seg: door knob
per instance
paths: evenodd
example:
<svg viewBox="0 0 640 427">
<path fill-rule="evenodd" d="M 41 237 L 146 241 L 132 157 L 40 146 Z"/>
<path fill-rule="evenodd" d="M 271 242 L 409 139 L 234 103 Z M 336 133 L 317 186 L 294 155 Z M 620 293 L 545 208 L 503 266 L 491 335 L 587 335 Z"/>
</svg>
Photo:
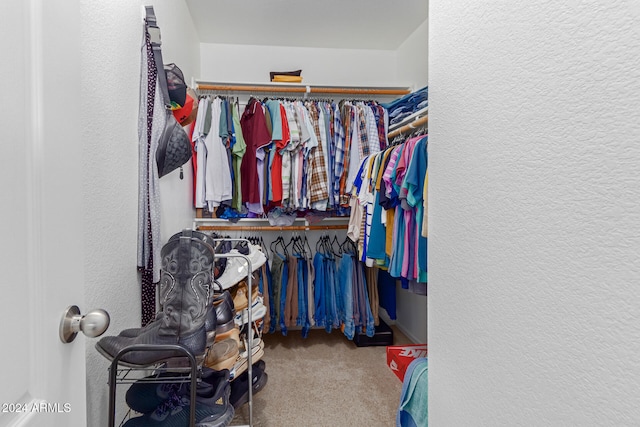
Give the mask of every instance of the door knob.
<svg viewBox="0 0 640 427">
<path fill-rule="evenodd" d="M 96 309 L 91 311 L 84 315 L 80 315 L 80 310 L 77 306 L 73 305 L 67 308 L 63 314 L 59 328 L 60 338 L 63 343 L 69 343 L 74 340 L 78 332 L 82 331 L 87 337 L 97 337 L 103 334 L 107 329 L 110 323 L 110 318 L 108 313 L 102 309 Z"/>
</svg>

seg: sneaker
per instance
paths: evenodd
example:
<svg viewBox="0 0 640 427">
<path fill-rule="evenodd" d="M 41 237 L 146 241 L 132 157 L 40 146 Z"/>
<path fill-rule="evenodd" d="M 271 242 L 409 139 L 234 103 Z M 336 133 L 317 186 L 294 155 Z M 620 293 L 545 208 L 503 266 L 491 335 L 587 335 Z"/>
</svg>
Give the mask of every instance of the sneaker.
<svg viewBox="0 0 640 427">
<path fill-rule="evenodd" d="M 248 402 L 249 389 L 248 372 L 242 374 L 235 380 L 231 384 L 230 402 L 236 410 L 243 405 Z M 263 389 L 267 382 L 268 377 L 265 371 L 265 362 L 261 360 L 253 364 L 252 369 L 253 384 L 252 394 L 254 395 Z"/>
<path fill-rule="evenodd" d="M 263 303 L 263 298 L 259 295 L 254 302 L 251 309 L 252 321 L 253 322 L 263 318 L 266 314 L 267 310 L 266 306 Z M 248 310 L 246 309 L 237 313 L 234 320 L 236 325 L 240 326 L 244 325 L 248 323 Z"/>
<path fill-rule="evenodd" d="M 233 418 L 235 411 L 229 400 L 230 395 L 229 370 L 214 371 L 210 378 L 211 382 L 203 381 L 199 383 L 196 395 L 196 427 L 223 427 L 228 425 Z M 152 412 L 130 419 L 125 423 L 123 427 L 136 427 L 151 426 L 166 427 L 185 426 L 189 425 L 190 396 L 189 392 L 182 394 L 174 392 Z"/>
<path fill-rule="evenodd" d="M 228 289 L 241 281 L 247 277 L 249 273 L 245 260 L 240 257 L 227 258 L 229 259 L 225 270 L 218 280 L 218 282 L 223 289 Z M 248 256 L 251 263 L 252 271 L 257 271 L 260 267 L 266 263 L 266 257 L 259 246 L 250 244 L 250 252 Z M 234 249 L 229 252 L 231 254 L 239 254 L 238 250 Z"/>
<path fill-rule="evenodd" d="M 230 371 L 230 375 L 231 381 L 237 378 L 241 375 L 247 370 L 248 366 L 248 352 L 244 349 L 239 355 L 233 367 Z M 258 361 L 261 360 L 264 355 L 264 342 L 261 340 L 259 340 L 259 344 L 252 347 L 252 364 L 254 364 Z"/>
<path fill-rule="evenodd" d="M 125 395 L 125 400 L 128 406 L 134 411 L 145 414 L 154 411 L 160 404 L 169 399 L 171 395 L 176 393 L 183 394 L 187 392 L 186 389 L 188 382 L 188 373 L 183 374 L 171 372 L 163 372 L 156 375 L 149 376 L 137 381 L 130 386 Z M 155 381 L 174 381 L 160 383 Z"/>
</svg>

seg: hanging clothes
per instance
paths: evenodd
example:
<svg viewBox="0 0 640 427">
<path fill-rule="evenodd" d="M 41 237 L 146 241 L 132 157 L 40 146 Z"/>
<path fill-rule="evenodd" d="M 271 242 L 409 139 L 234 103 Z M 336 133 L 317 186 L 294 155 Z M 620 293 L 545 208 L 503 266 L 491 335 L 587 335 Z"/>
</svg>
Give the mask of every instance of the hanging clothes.
<svg viewBox="0 0 640 427">
<path fill-rule="evenodd" d="M 359 258 L 369 267 L 379 266 L 388 270 L 391 276 L 402 279 L 403 287 L 421 294 L 426 293 L 427 273 L 427 240 L 423 235 L 424 185 L 427 172 L 427 136 L 424 135 L 410 138 L 401 144 L 371 155 L 363 159 L 354 180 L 352 192 L 350 221 L 348 235 L 357 245 Z"/>
<path fill-rule="evenodd" d="M 240 123 L 247 151 L 243 157 L 241 165 L 242 185 L 241 189 L 242 193 L 242 199 L 247 205 L 250 211 L 256 213 L 262 213 L 258 172 L 257 152 L 258 148 L 267 145 L 271 140 L 271 136 L 267 127 L 265 116 L 262 105 L 257 99 L 251 97 L 241 117 Z"/>
<path fill-rule="evenodd" d="M 386 148 L 388 142 L 383 131 L 388 128 L 386 109 L 374 102 L 355 102 L 299 101 L 266 99 L 262 102 L 252 97 L 239 118 L 238 103 L 221 97 L 202 97 L 192 137 L 196 162 L 195 173 L 195 206 L 214 209 L 222 205 L 229 209 L 219 210 L 219 216 L 226 218 L 242 216 L 261 216 L 276 208 L 291 210 L 331 211 L 338 215 L 345 215 L 344 208 L 348 206 L 352 185 L 362 158 Z M 223 166 L 220 144 L 225 148 L 229 166 Z M 227 197 L 230 182 L 231 192 L 230 200 L 220 200 Z M 211 165 L 210 157 L 215 157 L 216 166 Z M 219 194 L 222 188 L 224 197 Z"/>
</svg>

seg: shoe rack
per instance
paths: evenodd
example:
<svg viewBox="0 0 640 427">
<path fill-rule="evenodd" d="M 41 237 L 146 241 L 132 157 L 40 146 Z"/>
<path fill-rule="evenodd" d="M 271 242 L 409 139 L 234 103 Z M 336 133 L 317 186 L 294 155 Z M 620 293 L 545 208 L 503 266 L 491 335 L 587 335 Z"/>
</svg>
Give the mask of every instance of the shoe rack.
<svg viewBox="0 0 640 427">
<path fill-rule="evenodd" d="M 182 346 L 176 345 L 160 345 L 138 344 L 125 347 L 116 355 L 111 363 L 109 370 L 109 414 L 108 427 L 115 427 L 116 395 L 116 388 L 118 384 L 133 384 L 134 382 L 143 381 L 151 383 L 173 383 L 190 382 L 190 419 L 189 424 L 191 427 L 195 426 L 196 392 L 196 388 L 200 375 L 199 365 L 196 361 L 195 356 Z M 168 376 L 161 379 L 151 378 L 145 378 L 141 379 L 133 372 L 147 372 L 153 368 L 158 375 L 161 371 L 170 371 L 162 365 L 155 367 L 151 366 L 135 368 L 131 367 L 119 367 L 121 358 L 128 353 L 133 351 L 177 351 L 183 353 L 189 362 L 189 366 L 184 368 L 171 368 L 170 372 L 177 373 L 175 377 Z M 180 376 L 179 373 L 190 373 L 188 377 Z M 121 420 L 120 427 L 126 420 Z"/>
<path fill-rule="evenodd" d="M 197 362 L 195 356 L 186 349 L 178 345 L 158 345 L 138 344 L 125 347 L 114 357 L 109 368 L 109 414 L 108 427 L 115 427 L 116 397 L 117 385 L 124 384 L 132 384 L 138 381 L 143 381 L 151 383 L 173 383 L 190 382 L 190 405 L 189 426 L 194 427 L 196 423 L 195 417 L 197 384 L 201 379 L 202 364 Z M 165 365 L 156 365 L 141 367 L 131 367 L 121 366 L 120 360 L 128 353 L 134 351 L 167 351 L 174 350 L 184 354 L 189 363 L 187 367 L 173 368 L 168 369 Z M 247 333 L 247 349 L 247 369 L 249 380 L 248 394 L 249 416 L 249 424 L 236 427 L 253 427 L 253 388 L 251 380 L 253 378 L 252 361 L 253 333 Z M 248 275 L 247 279 L 248 295 L 252 295 L 253 290 L 251 262 L 247 255 L 230 253 L 228 254 L 215 254 L 213 258 L 243 258 L 247 264 Z M 154 371 L 156 375 L 163 371 L 176 373 L 176 376 L 164 376 L 160 378 L 141 378 L 133 372 L 142 372 L 148 374 L 149 371 Z M 247 310 L 247 323 L 252 331 L 252 312 L 250 304 Z M 216 241 L 231 241 L 251 243 L 246 239 L 212 239 Z M 127 418 L 126 416 L 118 426 L 123 425 Z M 179 375 L 181 373 L 189 373 L 189 376 Z"/>
<path fill-rule="evenodd" d="M 247 334 L 247 370 L 249 381 L 248 394 L 249 416 L 249 424 L 245 427 L 253 427 L 253 388 L 252 384 L 253 372 L 252 368 L 253 364 L 252 357 L 253 342 L 252 315 L 251 304 L 249 304 L 247 308 L 247 324 L 252 332 Z M 253 290 L 253 282 L 252 278 L 253 274 L 253 269 L 249 257 L 243 254 L 229 253 L 224 254 L 215 254 L 214 258 L 243 258 L 247 264 L 247 269 L 248 273 L 247 278 L 247 290 L 250 303 Z M 215 242 L 227 241 L 236 242 L 242 242 L 246 243 L 248 248 L 250 243 L 248 239 L 238 238 L 223 238 L 221 239 L 211 239 Z M 237 426 L 240 427 L 244 427 L 246 426 Z"/>
</svg>

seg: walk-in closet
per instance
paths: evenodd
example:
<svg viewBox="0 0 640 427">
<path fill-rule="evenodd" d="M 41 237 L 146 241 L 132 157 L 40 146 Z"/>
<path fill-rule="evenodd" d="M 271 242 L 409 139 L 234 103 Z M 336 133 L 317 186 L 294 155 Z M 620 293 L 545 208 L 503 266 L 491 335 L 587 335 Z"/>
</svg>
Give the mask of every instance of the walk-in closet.
<svg viewBox="0 0 640 427">
<path fill-rule="evenodd" d="M 140 84 L 138 160 L 138 262 L 140 286 L 125 290 L 140 306 L 130 306 L 126 316 L 111 312 L 111 329 L 96 341 L 92 369 L 110 372 L 109 387 L 94 386 L 87 405 L 110 419 L 109 426 L 161 425 L 159 418 L 184 423 L 195 405 L 195 422 L 204 425 L 380 425 L 393 425 L 401 412 L 404 375 L 410 360 L 398 355 L 427 359 L 427 154 L 428 132 L 427 1 L 412 1 L 398 9 L 382 2 L 367 5 L 382 10 L 360 16 L 356 9 L 328 23 L 320 17 L 327 5 L 264 3 L 237 5 L 187 0 L 173 3 L 155 2 L 142 8 L 140 39 Z M 190 142 L 190 153 L 182 160 L 175 138 L 165 141 L 158 132 L 176 119 Z M 179 365 L 180 351 L 157 346 L 170 343 L 188 348 L 196 358 Z M 185 312 L 202 314 L 176 324 L 177 341 L 164 338 Z M 206 343 L 196 344 L 198 321 L 206 332 Z M 163 389 L 162 398 L 147 396 L 153 388 Z M 108 390 L 109 414 L 102 410 Z M 300 32 L 305 20 L 313 30 Z M 167 107 L 173 114 L 160 116 Z M 422 404 L 426 421 L 426 399 Z"/>
<path fill-rule="evenodd" d="M 640 346 L 638 272 L 640 197 L 639 103 L 640 9 L 637 1 L 502 2 L 453 0 L 8 0 L 0 2 L 2 127 L 0 193 L 2 197 L 0 276 L 3 351 L 0 356 L 0 427 L 273 426 L 442 426 L 640 426 Z"/>
</svg>

